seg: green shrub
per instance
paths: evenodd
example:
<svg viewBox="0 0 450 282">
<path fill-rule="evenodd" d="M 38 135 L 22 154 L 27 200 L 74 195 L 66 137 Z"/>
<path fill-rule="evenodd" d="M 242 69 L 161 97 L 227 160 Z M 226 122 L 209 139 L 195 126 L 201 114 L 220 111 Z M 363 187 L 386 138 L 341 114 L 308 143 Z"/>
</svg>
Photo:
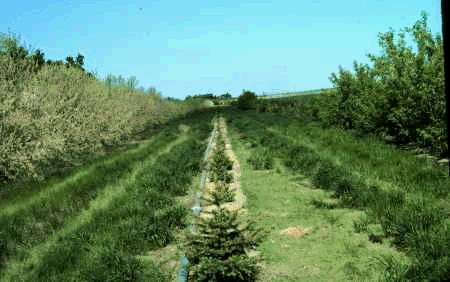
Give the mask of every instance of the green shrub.
<svg viewBox="0 0 450 282">
<path fill-rule="evenodd" d="M 247 257 L 246 255 L 237 255 L 224 259 L 220 259 L 212 257 L 206 257 L 201 259 L 199 263 L 191 267 L 191 273 L 188 280 L 197 281 L 209 281 L 213 282 L 226 281 L 243 281 L 255 281 L 259 270 L 256 259 Z"/>
<path fill-rule="evenodd" d="M 233 202 L 235 197 L 235 193 L 230 188 L 228 184 L 221 182 L 215 183 L 216 185 L 215 190 L 209 194 L 211 194 L 211 199 L 206 199 L 209 203 L 214 205 L 219 206 L 224 203 L 231 202 Z"/>
<path fill-rule="evenodd" d="M 259 99 L 257 102 L 257 112 L 268 112 L 275 113 L 297 118 L 305 121 L 312 120 L 318 120 L 318 114 L 321 106 L 320 104 L 320 95 L 321 95 L 327 92 L 327 90 L 323 90 L 321 94 L 305 95 L 290 97 L 271 99 Z"/>
<path fill-rule="evenodd" d="M 260 150 L 255 150 L 247 160 L 247 162 L 251 165 L 253 169 L 258 170 L 262 170 L 271 169 L 273 168 L 274 160 L 269 150 L 263 149 L 258 149 Z"/>
<path fill-rule="evenodd" d="M 217 171 L 213 171 L 211 177 L 210 175 L 210 179 L 214 182 L 218 182 L 231 183 L 233 180 L 233 176 L 229 171 L 223 170 L 215 170 Z"/>
<path fill-rule="evenodd" d="M 365 214 L 361 216 L 353 221 L 353 227 L 355 231 L 355 232 L 359 233 L 368 231 L 368 225 L 370 224 L 370 220 Z"/>
<path fill-rule="evenodd" d="M 0 184 L 24 180 L 41 180 L 63 168 L 72 167 L 104 154 L 107 149 L 120 145 L 141 134 L 174 118 L 179 117 L 200 106 L 199 102 L 180 102 L 164 100 L 158 95 L 149 94 L 123 84 L 109 85 L 95 78 L 92 74 L 86 73 L 80 65 L 83 60 L 80 56 L 76 63 L 73 58 L 67 62 L 40 64 L 42 53 L 32 55 L 13 38 L 0 38 L 0 103 L 3 107 L 0 123 Z"/>
<path fill-rule="evenodd" d="M 262 239 L 260 231 L 254 228 L 252 223 L 248 223 L 243 224 L 238 221 L 237 213 L 231 212 L 224 208 L 219 208 L 213 211 L 213 217 L 210 219 L 202 219 L 198 224 L 198 232 L 189 235 L 186 247 L 186 253 L 190 262 L 189 273 L 189 280 L 196 281 L 255 281 L 259 268 L 257 265 L 257 260 L 246 255 L 246 251 L 255 248 Z"/>
<path fill-rule="evenodd" d="M 216 150 L 216 151 L 213 157 L 211 167 L 212 170 L 231 170 L 233 166 L 233 162 L 226 156 L 223 150 Z"/>
<path fill-rule="evenodd" d="M 250 91 L 243 91 L 243 93 L 238 97 L 237 104 L 239 109 L 246 110 L 252 109 L 256 108 L 257 99 L 256 94 Z"/>
<path fill-rule="evenodd" d="M 210 179 L 214 182 L 220 182 L 231 183 L 233 179 L 233 174 L 229 171 L 233 168 L 233 163 L 226 155 L 224 151 L 225 149 L 225 144 L 222 137 L 219 136 L 218 141 L 215 148 L 213 153 L 214 153 L 210 167 Z"/>
<path fill-rule="evenodd" d="M 321 104 L 319 115 L 326 124 L 334 125 L 364 133 L 377 133 L 388 141 L 399 145 L 411 143 L 430 150 L 434 153 L 443 155 L 447 151 L 446 141 L 443 48 L 442 36 L 432 34 L 427 25 L 427 18 L 424 13 L 421 18 L 411 27 L 400 31 L 397 35 L 392 31 L 379 34 L 379 40 L 382 50 L 380 55 L 368 55 L 372 65 L 354 63 L 354 72 L 339 68 L 338 74 L 332 74 L 330 79 L 334 86 L 334 90 L 325 95 Z M 409 38 L 417 45 L 411 48 L 407 43 Z"/>
<path fill-rule="evenodd" d="M 296 145 L 288 148 L 285 160 L 285 165 L 290 168 L 294 170 L 299 170 L 307 174 L 314 172 L 316 168 L 320 161 L 319 155 L 311 149 L 305 146 L 300 145 Z"/>
</svg>

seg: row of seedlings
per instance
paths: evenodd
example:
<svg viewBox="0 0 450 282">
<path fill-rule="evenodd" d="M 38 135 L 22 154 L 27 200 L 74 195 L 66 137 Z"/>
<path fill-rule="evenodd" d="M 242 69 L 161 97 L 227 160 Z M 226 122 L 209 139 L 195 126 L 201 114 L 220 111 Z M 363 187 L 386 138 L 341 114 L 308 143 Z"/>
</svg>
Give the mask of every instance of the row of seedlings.
<svg viewBox="0 0 450 282">
<path fill-rule="evenodd" d="M 222 117 L 215 121 L 218 131 L 213 152 L 207 163 L 208 177 L 205 186 L 205 192 L 203 198 L 205 206 L 197 219 L 197 227 L 195 231 L 188 235 L 186 246 L 186 255 L 190 263 L 188 281 L 255 281 L 259 271 L 258 258 L 250 254 L 261 241 L 261 231 L 255 227 L 254 223 L 245 218 L 244 206 L 245 202 L 245 197 L 241 191 L 238 179 L 240 168 L 227 137 L 227 131 L 225 121 Z"/>
</svg>

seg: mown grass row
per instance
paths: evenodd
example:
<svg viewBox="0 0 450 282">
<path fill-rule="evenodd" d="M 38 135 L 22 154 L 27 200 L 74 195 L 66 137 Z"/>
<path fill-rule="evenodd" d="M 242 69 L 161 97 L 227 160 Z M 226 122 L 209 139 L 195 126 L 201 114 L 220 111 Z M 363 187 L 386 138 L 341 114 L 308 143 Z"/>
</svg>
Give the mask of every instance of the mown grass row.
<svg viewBox="0 0 450 282">
<path fill-rule="evenodd" d="M 135 149 L 120 153 L 111 158 L 102 160 L 71 176 L 67 180 L 47 187 L 43 187 L 41 191 L 27 199 L 14 201 L 4 205 L 0 214 L 0 270 L 2 263 L 11 258 L 21 257 L 23 252 L 45 240 L 49 235 L 59 230 L 73 216 L 79 213 L 82 209 L 87 208 L 91 200 L 95 199 L 104 188 L 115 183 L 121 178 L 130 173 L 135 167 L 135 163 L 142 161 L 150 155 L 155 153 L 176 137 L 173 133 L 158 134 L 153 140 L 144 144 Z"/>
<path fill-rule="evenodd" d="M 286 166 L 310 177 L 316 187 L 333 191 L 336 198 L 340 199 L 342 205 L 365 209 L 367 213 L 366 219 L 355 223 L 359 231 L 368 229 L 367 225 L 374 223 L 381 224 L 383 234 L 369 234 L 370 238 L 380 240 L 384 238 L 391 240 L 394 245 L 410 255 L 412 263 L 406 264 L 387 259 L 383 262 L 387 265 L 386 278 L 390 280 L 400 279 L 440 281 L 450 276 L 450 228 L 448 198 L 448 181 L 440 168 L 417 160 L 409 153 L 399 151 L 374 140 L 358 139 L 343 131 L 322 128 L 310 124 L 306 125 L 298 121 L 294 122 L 274 115 L 260 115 L 234 119 L 232 124 L 241 132 L 241 138 L 256 148 L 267 148 L 276 157 L 281 158 Z"/>
<path fill-rule="evenodd" d="M 148 250 L 161 247 L 173 239 L 175 227 L 184 225 L 185 208 L 178 204 L 175 197 L 185 192 L 194 174 L 198 172 L 200 164 L 199 160 L 204 149 L 203 141 L 209 129 L 208 123 L 201 120 L 209 115 L 205 113 L 186 120 L 187 125 L 180 126 L 181 136 L 177 141 L 173 142 L 176 127 L 169 128 L 151 143 L 152 150 L 141 150 L 144 160 L 139 161 L 125 173 L 117 177 L 118 181 L 112 182 L 101 189 L 94 198 L 87 199 L 83 209 L 76 213 L 68 213 L 60 228 L 47 233 L 47 241 L 41 236 L 31 248 L 24 248 L 16 253 L 7 263 L 0 280 L 11 281 L 140 281 L 164 281 L 169 277 L 151 263 L 144 263 L 134 256 Z M 34 235 L 34 231 L 22 236 L 27 240 Z M 24 226 L 24 230 L 36 228 L 29 220 L 30 225 Z M 26 219 L 25 215 L 15 217 L 20 221 Z M 52 201 L 57 201 L 52 193 L 48 199 Z M 60 201 L 70 201 L 61 197 Z M 21 249 L 18 243 L 15 248 Z"/>
<path fill-rule="evenodd" d="M 204 145 L 196 140 L 190 139 L 174 147 L 168 152 L 162 155 L 152 162 L 146 162 L 134 178 L 124 184 L 122 192 L 114 191 L 107 202 L 97 208 L 94 206 L 79 218 L 79 224 L 74 223 L 75 227 L 69 227 L 53 236 L 51 240 L 31 251 L 31 258 L 24 262 L 13 266 L 11 271 L 5 276 L 6 280 L 22 279 L 26 281 L 125 281 L 129 280 L 158 281 L 166 277 L 155 268 L 150 271 L 146 270 L 143 265 L 135 256 L 147 250 L 158 248 L 167 244 L 173 237 L 173 228 L 184 225 L 184 218 L 187 212 L 185 208 L 178 204 L 173 196 L 182 194 L 189 184 L 194 174 L 198 172 L 200 165 L 199 161 Z M 160 173 L 163 171 L 171 171 L 171 175 Z"/>
</svg>

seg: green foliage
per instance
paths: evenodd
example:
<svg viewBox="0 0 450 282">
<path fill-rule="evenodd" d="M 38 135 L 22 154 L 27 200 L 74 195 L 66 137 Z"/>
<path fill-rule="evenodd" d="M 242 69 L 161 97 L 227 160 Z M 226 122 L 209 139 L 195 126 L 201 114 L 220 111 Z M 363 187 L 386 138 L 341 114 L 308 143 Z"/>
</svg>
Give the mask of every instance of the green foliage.
<svg viewBox="0 0 450 282">
<path fill-rule="evenodd" d="M 203 94 L 191 95 L 186 96 L 185 100 L 187 101 L 192 100 L 206 100 L 211 101 L 215 105 L 229 105 L 234 101 L 230 93 L 227 92 L 221 95 L 215 95 L 212 93 Z"/>
<path fill-rule="evenodd" d="M 255 281 L 259 269 L 257 265 L 257 260 L 246 255 L 246 251 L 255 248 L 261 240 L 260 231 L 254 227 L 252 223 L 243 223 L 238 220 L 237 213 L 231 212 L 224 208 L 219 208 L 214 211 L 212 219 L 203 219 L 198 224 L 198 232 L 190 235 L 186 246 L 187 250 L 187 256 L 191 264 L 189 279 L 193 281 Z"/>
<path fill-rule="evenodd" d="M 262 170 L 271 169 L 273 168 L 274 160 L 272 155 L 270 151 L 265 149 L 257 149 L 259 150 L 255 150 L 253 154 L 247 159 L 247 162 L 251 165 L 253 169 L 258 170 Z"/>
<path fill-rule="evenodd" d="M 243 110 L 247 110 L 256 108 L 257 102 L 257 98 L 254 92 L 244 90 L 242 94 L 238 97 L 237 104 L 238 108 Z"/>
<path fill-rule="evenodd" d="M 144 146 L 117 154 L 110 158 L 97 161 L 85 168 L 84 172 L 76 172 L 72 175 L 68 176 L 63 184 L 54 184 L 49 187 L 52 192 L 48 192 L 45 196 L 39 198 L 30 203 L 26 208 L 14 208 L 15 212 L 10 212 L 0 213 L 0 247 L 2 242 L 8 242 L 7 247 L 0 254 L 0 261 L 9 256 L 13 257 L 20 254 L 21 250 L 28 249 L 43 241 L 51 234 L 63 226 L 68 218 L 74 214 L 88 207 L 89 202 L 97 197 L 100 191 L 109 185 L 113 184 L 119 179 L 127 175 L 132 167 L 133 163 L 143 161 L 149 155 L 155 153 L 174 138 L 173 134 L 165 136 L 158 136 L 157 141 L 146 144 Z"/>
<path fill-rule="evenodd" d="M 286 97 L 274 99 L 259 99 L 257 102 L 257 112 L 270 112 L 275 113 L 284 114 L 304 120 L 317 120 L 319 115 L 321 96 L 328 91 L 324 90 L 318 94 L 306 95 L 290 97 Z"/>
<path fill-rule="evenodd" d="M 225 151 L 225 144 L 223 138 L 224 137 L 219 134 L 213 157 L 210 167 L 210 179 L 215 182 L 222 182 L 229 183 L 234 179 L 230 171 L 233 166 L 233 162 L 226 156 Z"/>
<path fill-rule="evenodd" d="M 170 157 L 164 157 L 159 160 L 159 164 L 152 173 L 146 176 L 148 186 L 156 187 L 159 190 L 164 193 L 169 193 L 175 195 L 183 195 L 188 187 L 186 184 L 190 183 L 192 176 L 199 172 L 201 163 L 200 158 L 193 158 L 192 155 L 200 156 L 203 148 L 196 140 L 191 140 L 186 143 L 184 147 L 177 147 L 173 149 Z M 174 171 L 178 171 L 176 175 L 172 175 Z M 184 153 L 186 151 L 191 152 L 189 155 Z"/>
<path fill-rule="evenodd" d="M 382 242 L 385 237 L 391 239 L 394 245 L 407 253 L 413 262 L 407 264 L 392 262 L 386 264 L 387 277 L 391 277 L 397 281 L 441 281 L 446 279 L 450 272 L 450 238 L 447 202 L 449 182 L 445 170 L 415 157 L 408 153 L 397 150 L 380 142 L 376 139 L 360 138 L 340 129 L 325 129 L 311 123 L 306 124 L 270 114 L 258 113 L 239 120 L 236 116 L 233 125 L 246 136 L 246 141 L 257 141 L 259 145 L 269 149 L 283 160 L 286 166 L 311 178 L 316 186 L 334 192 L 334 196 L 345 206 L 365 208 L 368 218 L 355 222 L 355 230 L 360 231 L 366 230 L 368 221 L 381 225 L 381 231 L 367 234 L 375 242 Z"/>
<path fill-rule="evenodd" d="M 211 167 L 212 170 L 231 170 L 233 165 L 233 163 L 225 154 L 223 150 L 224 149 L 216 149 L 212 160 Z"/>
<path fill-rule="evenodd" d="M 305 121 L 320 120 L 324 126 L 335 126 L 346 129 L 350 129 L 357 134 L 364 135 L 376 134 L 386 141 L 397 145 L 418 147 L 437 155 L 446 156 L 447 148 L 446 139 L 447 131 L 445 112 L 443 45 L 442 38 L 438 35 L 433 35 L 428 27 L 426 14 L 422 14 L 421 18 L 411 27 L 406 28 L 396 33 L 392 30 L 379 34 L 379 43 L 382 51 L 379 55 L 369 54 L 370 64 L 353 63 L 353 72 L 339 67 L 337 73 L 332 73 L 330 79 L 334 87 L 320 92 L 323 94 L 273 99 L 261 99 L 257 101 L 257 108 L 259 112 L 269 112 L 285 114 Z M 415 46 L 408 46 L 407 41 L 412 41 Z"/>
<path fill-rule="evenodd" d="M 399 145 L 412 144 L 428 149 L 437 154 L 444 154 L 446 150 L 446 138 L 443 49 L 441 36 L 433 36 L 427 25 L 427 18 L 425 14 L 410 28 L 406 28 L 397 34 L 392 30 L 379 35 L 379 40 L 382 51 L 380 55 L 368 55 L 372 65 L 354 63 L 354 72 L 340 68 L 337 74 L 332 74 L 330 79 L 336 90 L 327 94 L 322 103 L 320 114 L 323 121 L 328 124 L 340 126 L 347 129 L 354 129 L 363 133 L 376 133 L 382 136 L 386 140 Z M 408 34 L 415 44 L 414 48 L 407 45 L 407 38 Z"/>
<path fill-rule="evenodd" d="M 154 136 L 154 140 L 134 149 L 100 163 L 87 168 L 64 182 L 46 188 L 42 196 L 19 202 L 17 207 L 9 207 L 0 213 L 0 242 L 8 242 L 6 256 L 0 258 L 6 262 L 1 270 L 0 280 L 13 281 L 169 281 L 168 275 L 150 262 L 137 260 L 137 256 L 146 251 L 159 248 L 171 242 L 174 237 L 174 230 L 184 226 L 187 209 L 179 204 L 174 196 L 185 190 L 182 186 L 189 186 L 194 176 L 198 171 L 198 161 L 203 153 L 205 145 L 197 141 L 206 139 L 210 124 L 195 119 L 187 136 L 182 136 L 174 142 L 174 138 L 178 131 L 179 122 L 174 125 L 169 124 L 162 133 Z M 173 173 L 161 174 L 161 166 Z M 166 184 L 175 185 L 174 191 L 167 188 Z"/>
<path fill-rule="evenodd" d="M 144 268 L 141 262 L 136 259 L 135 257 L 127 255 L 110 245 L 105 245 L 103 246 L 97 246 L 96 251 L 86 258 L 86 260 L 82 262 L 83 267 L 81 268 L 79 277 L 80 281 L 137 281 L 139 276 L 141 276 Z"/>
<path fill-rule="evenodd" d="M 370 220 L 364 213 L 364 215 L 353 221 L 353 225 L 355 232 L 359 233 L 368 231 L 368 225 L 370 224 Z"/>
<path fill-rule="evenodd" d="M 72 167 L 103 154 L 110 148 L 123 144 L 139 135 L 176 117 L 183 116 L 188 112 L 199 107 L 199 103 L 182 103 L 164 100 L 156 93 L 145 93 L 136 89 L 137 81 L 134 77 L 125 81 L 125 85 L 112 83 L 108 85 L 83 70 L 84 57 L 80 54 L 75 58 L 69 56 L 66 63 L 45 61 L 43 53 L 39 50 L 31 53 L 19 43 L 18 39 L 6 36 L 0 38 L 0 103 L 2 107 L 0 114 L 0 181 L 2 185 L 25 180 L 41 180 L 62 168 Z"/>
<path fill-rule="evenodd" d="M 228 184 L 223 182 L 217 182 L 216 185 L 215 190 L 210 193 L 212 198 L 208 199 L 210 198 L 205 199 L 207 202 L 213 205 L 219 206 L 222 204 L 229 202 L 233 202 L 235 197 L 235 193 L 230 188 Z"/>
</svg>

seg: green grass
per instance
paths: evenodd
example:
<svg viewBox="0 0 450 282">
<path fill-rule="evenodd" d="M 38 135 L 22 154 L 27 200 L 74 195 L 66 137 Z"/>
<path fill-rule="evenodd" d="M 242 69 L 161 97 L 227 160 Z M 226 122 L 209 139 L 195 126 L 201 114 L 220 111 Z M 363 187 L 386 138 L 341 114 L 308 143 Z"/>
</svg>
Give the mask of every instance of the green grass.
<svg viewBox="0 0 450 282">
<path fill-rule="evenodd" d="M 127 243 L 126 248 L 139 248 L 135 245 L 142 242 L 133 242 L 121 237 L 120 231 L 130 233 L 125 236 L 133 237 L 133 229 L 140 230 L 140 226 L 129 226 L 141 223 L 138 219 L 139 214 L 133 215 L 124 211 L 134 209 L 136 204 L 131 189 L 137 189 L 136 184 L 139 179 L 146 170 L 151 170 L 155 165 L 158 155 L 151 156 L 128 175 L 124 177 L 115 185 L 108 186 L 97 198 L 90 202 L 89 208 L 85 210 L 65 225 L 60 231 L 54 234 L 42 244 L 30 250 L 25 261 L 11 262 L 5 276 L 7 280 L 13 280 L 22 277 L 30 281 L 42 276 L 46 279 L 57 281 L 66 276 L 77 276 L 77 266 L 87 267 L 82 258 L 86 259 L 104 251 L 103 248 L 107 246 L 106 242 L 110 243 L 114 253 L 121 249 L 115 241 L 122 241 L 121 244 Z M 161 154 L 167 154 L 172 147 L 183 142 L 187 137 L 182 137 L 173 143 L 167 145 Z M 132 229 L 117 229 L 118 225 L 127 226 Z M 97 268 L 98 273 L 89 275 L 103 275 Z M 135 219 L 139 221 L 133 223 Z M 82 278 L 85 273 L 81 273 Z M 145 244 L 150 248 L 149 244 Z"/>
<path fill-rule="evenodd" d="M 279 157 L 292 173 L 300 173 L 309 177 L 314 187 L 330 191 L 340 207 L 352 207 L 365 211 L 371 222 L 378 224 L 379 228 L 367 230 L 366 236 L 373 242 L 388 241 L 399 250 L 404 251 L 411 260 L 409 264 L 387 257 L 380 260 L 386 267 L 386 279 L 399 276 L 403 279 L 441 280 L 450 275 L 450 255 L 449 251 L 450 233 L 450 222 L 448 218 L 448 193 L 450 185 L 444 168 L 415 157 L 412 153 L 389 146 L 372 137 L 358 137 L 347 131 L 329 128 L 323 128 L 318 124 L 290 116 L 265 113 L 245 113 L 233 112 L 229 115 L 239 134 L 239 139 L 250 147 L 262 146 L 269 149 L 275 157 Z M 356 222 L 356 230 L 362 231 Z"/>
<path fill-rule="evenodd" d="M 374 281 L 381 277 L 384 267 L 379 262 L 379 258 L 386 256 L 393 256 L 401 260 L 405 259 L 403 255 L 391 248 L 386 244 L 378 244 L 370 242 L 366 235 L 354 233 L 353 220 L 361 216 L 362 212 L 344 208 L 328 208 L 314 205 L 315 202 L 323 203 L 331 200 L 331 193 L 313 188 L 308 178 L 291 172 L 278 162 L 275 169 L 262 171 L 253 169 L 244 160 L 252 155 L 253 149 L 243 144 L 236 131 L 232 131 L 232 139 L 233 147 L 240 161 L 242 171 L 241 184 L 244 192 L 247 197 L 247 206 L 251 218 L 255 219 L 268 233 L 265 240 L 259 249 L 263 259 L 263 272 L 261 276 L 261 281 L 354 281 L 369 280 Z M 307 235 L 298 239 L 290 238 L 280 234 L 280 231 L 289 227 L 299 227 L 307 231 Z"/>
<path fill-rule="evenodd" d="M 74 177 L 63 182 L 34 193 L 30 193 L 28 198 L 3 203 L 7 207 L 0 218 L 6 222 L 0 230 L 2 240 L 4 264 L 0 277 L 0 281 L 120 281 L 129 280 L 138 281 L 166 281 L 169 277 L 151 262 L 143 262 L 139 256 L 144 252 L 164 246 L 174 238 L 174 232 L 176 228 L 183 226 L 187 209 L 178 203 L 175 196 L 185 194 L 194 174 L 198 173 L 205 140 L 210 129 L 208 112 L 189 117 L 163 129 L 161 133 L 137 148 L 124 152 L 75 172 Z M 48 229 L 42 227 L 47 223 L 46 216 L 59 218 L 58 224 Z M 91 197 L 79 190 L 86 186 L 95 191 Z M 28 244 L 23 244 L 23 240 L 27 240 Z"/>
<path fill-rule="evenodd" d="M 91 205 L 92 201 L 96 199 L 101 191 L 111 186 L 131 172 L 135 170 L 135 165 L 164 147 L 169 141 L 174 139 L 173 135 L 159 135 L 135 149 L 123 152 L 94 164 L 76 173 L 62 182 L 49 186 L 28 197 L 12 201 L 7 205 L 3 205 L 0 214 L 0 241 L 6 242 L 7 246 L 6 250 L 2 252 L 0 260 L 6 257 L 11 258 L 17 256 L 22 256 L 21 252 L 38 244 L 65 225 L 74 216 Z"/>
<path fill-rule="evenodd" d="M 30 184 L 22 189 L 3 192 L 0 202 L 0 281 L 168 281 L 167 267 L 159 267 L 148 253 L 164 253 L 167 245 L 175 242 L 190 219 L 186 197 L 194 177 L 199 171 L 207 137 L 211 129 L 210 121 L 215 111 L 223 114 L 227 121 L 233 148 L 241 165 L 241 182 L 250 216 L 267 231 L 267 237 L 259 248 L 263 261 L 262 281 L 368 281 L 443 280 L 450 275 L 450 258 L 449 183 L 445 168 L 388 145 L 373 137 L 356 136 L 352 132 L 323 127 L 319 124 L 305 120 L 301 114 L 295 117 L 265 112 L 239 111 L 223 107 L 194 114 L 161 128 L 160 132 L 130 148 L 116 152 L 77 169 L 63 178 L 59 177 L 40 184 Z M 306 235 L 295 240 L 279 233 L 287 227 L 298 227 L 306 231 Z M 224 159 L 217 158 L 217 167 L 230 167 Z"/>
<path fill-rule="evenodd" d="M 300 96 L 309 95 L 319 95 L 324 93 L 325 92 L 331 90 L 328 88 L 324 88 L 326 89 L 316 89 L 312 90 L 298 91 L 288 92 L 276 94 L 271 94 L 259 96 L 260 99 L 278 99 L 283 98 Z"/>
</svg>

